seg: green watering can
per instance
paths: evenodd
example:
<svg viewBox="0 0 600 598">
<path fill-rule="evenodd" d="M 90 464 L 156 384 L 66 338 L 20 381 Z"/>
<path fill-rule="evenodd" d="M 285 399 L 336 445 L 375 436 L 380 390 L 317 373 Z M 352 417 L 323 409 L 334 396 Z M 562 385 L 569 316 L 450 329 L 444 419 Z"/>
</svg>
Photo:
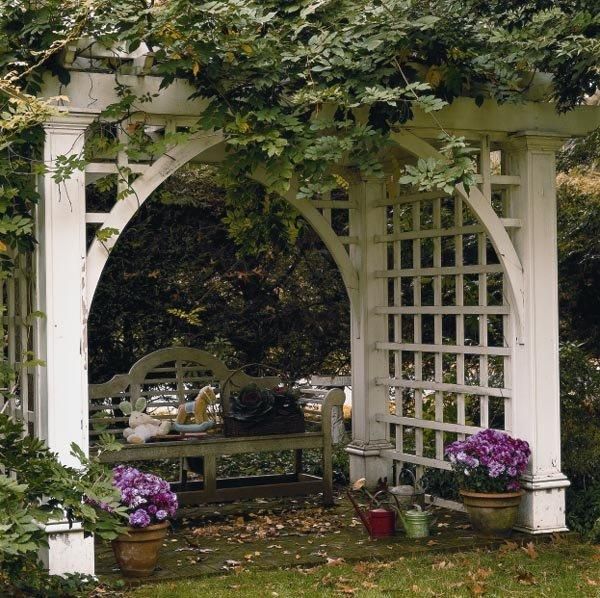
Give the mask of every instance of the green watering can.
<svg viewBox="0 0 600 598">
<path fill-rule="evenodd" d="M 429 536 L 430 532 L 430 527 L 434 522 L 434 518 L 431 512 L 422 510 L 421 505 L 415 504 L 414 509 L 403 512 L 399 511 L 399 516 L 403 524 L 407 538 L 424 538 Z"/>
</svg>

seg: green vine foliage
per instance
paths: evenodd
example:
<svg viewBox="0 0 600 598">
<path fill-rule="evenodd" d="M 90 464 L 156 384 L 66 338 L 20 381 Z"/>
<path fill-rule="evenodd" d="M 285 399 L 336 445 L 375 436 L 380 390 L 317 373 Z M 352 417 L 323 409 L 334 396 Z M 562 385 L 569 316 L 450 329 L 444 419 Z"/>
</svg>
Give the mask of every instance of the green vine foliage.
<svg viewBox="0 0 600 598">
<path fill-rule="evenodd" d="M 48 105 L 31 97 L 39 91 L 42 75 L 49 71 L 66 83 L 70 76 L 60 63 L 61 48 L 84 37 L 97 39 L 107 46 L 134 50 L 143 42 L 156 51 L 155 74 L 163 78 L 163 87 L 183 77 L 207 103 L 196 129 L 222 129 L 229 146 L 228 170 L 233 181 L 265 165 L 269 191 L 281 193 L 291 189 L 307 197 L 334 187 L 333 166 L 338 164 L 367 175 L 382 172 L 382 157 L 389 148 L 390 132 L 401 127 L 418 109 L 430 115 L 436 127 L 435 113 L 459 95 L 472 96 L 479 105 L 487 96 L 502 102 L 522 100 L 536 72 L 549 72 L 554 78 L 553 95 L 559 109 L 566 110 L 597 89 L 600 78 L 599 18 L 595 0 L 489 0 L 357 0 L 223 0 L 191 3 L 187 0 L 122 0 L 116 4 L 103 0 L 18 0 L 4 6 L 0 18 L 0 138 L 0 234 L 3 248 L 31 249 L 34 242 L 30 214 L 36 200 L 35 175 L 49 166 L 38 163 L 41 134 L 38 125 L 48 117 Z M 457 183 L 472 184 L 473 166 L 462 139 L 446 137 L 440 144 L 444 158 L 437 164 L 423 163 L 404 173 L 404 183 L 427 187 L 449 188 Z M 118 121 L 142 110 L 151 97 L 137 97 L 115 78 L 121 100 L 103 116 Z M 131 155 L 148 151 L 148 140 L 129 130 Z M 80 159 L 53 166 L 59 179 L 82 165 Z M 156 142 L 155 154 L 179 136 L 193 134 L 193 130 Z"/>
<path fill-rule="evenodd" d="M 37 560 L 38 550 L 47 543 L 47 536 L 42 525 L 54 520 L 80 521 L 86 533 L 92 533 L 101 538 L 112 539 L 125 529 L 126 516 L 123 508 L 119 503 L 119 493 L 112 485 L 112 472 L 95 459 L 88 459 L 78 446 L 72 445 L 73 454 L 81 463 L 81 468 L 77 469 L 62 465 L 41 439 L 23 435 L 22 426 L 4 414 L 0 414 L 0 462 L 4 470 L 0 477 L 0 585 L 24 590 L 31 581 L 28 577 L 23 575 L 24 571 L 40 571 Z M 99 508 L 100 503 L 109 507 L 112 512 Z"/>
</svg>

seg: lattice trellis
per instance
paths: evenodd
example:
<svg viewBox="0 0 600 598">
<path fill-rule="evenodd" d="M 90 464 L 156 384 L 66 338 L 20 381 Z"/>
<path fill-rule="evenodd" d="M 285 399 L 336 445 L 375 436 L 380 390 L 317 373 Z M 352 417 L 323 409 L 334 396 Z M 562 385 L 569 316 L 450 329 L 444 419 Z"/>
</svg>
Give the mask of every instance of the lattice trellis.
<svg viewBox="0 0 600 598">
<path fill-rule="evenodd" d="M 397 461 L 415 464 L 420 476 L 426 466 L 448 470 L 451 466 L 444 458 L 444 445 L 484 428 L 511 429 L 511 390 L 510 373 L 512 316 L 503 269 L 483 227 L 460 196 L 433 192 L 400 194 L 394 188 L 386 201 L 387 234 L 379 236 L 376 241 L 387 245 L 387 267 L 375 274 L 388 282 L 388 304 L 377 308 L 377 313 L 388 317 L 388 338 L 377 343 L 377 348 L 389 354 L 389 377 L 377 379 L 378 384 L 388 386 L 394 403 L 389 413 L 379 415 L 378 420 L 391 424 L 395 448 L 386 454 Z M 501 152 L 491 152 L 488 140 L 484 138 L 480 150 L 478 186 L 508 229 L 519 225 L 506 217 L 510 212 L 508 188 L 518 183 L 518 179 L 502 174 Z"/>
<path fill-rule="evenodd" d="M 28 434 L 35 434 L 35 406 L 36 402 L 32 364 L 33 352 L 32 301 L 33 255 L 20 254 L 15 257 L 16 268 L 7 278 L 0 278 L 0 303 L 2 347 L 1 359 L 3 367 L 3 386 L 0 390 L 0 411 L 24 422 L 25 430 Z"/>
</svg>

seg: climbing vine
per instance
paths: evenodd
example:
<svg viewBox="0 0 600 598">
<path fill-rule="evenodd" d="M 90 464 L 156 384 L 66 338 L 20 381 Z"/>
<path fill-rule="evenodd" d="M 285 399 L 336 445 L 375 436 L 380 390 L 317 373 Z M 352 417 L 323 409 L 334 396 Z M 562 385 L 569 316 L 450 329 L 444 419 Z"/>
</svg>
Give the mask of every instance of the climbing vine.
<svg viewBox="0 0 600 598">
<path fill-rule="evenodd" d="M 20 0 L 4 5 L 0 18 L 0 245 L 5 266 L 10 265 L 7 249 L 30 250 L 34 245 L 31 211 L 36 202 L 35 177 L 50 168 L 58 181 L 85 164 L 85 156 L 50 165 L 39 163 L 40 124 L 46 120 L 57 102 L 37 99 L 44 75 L 49 73 L 67 84 L 70 74 L 61 64 L 66 46 L 86 49 L 94 38 L 107 47 L 132 51 L 145 44 L 155 53 L 154 74 L 162 78 L 163 88 L 178 78 L 190 81 L 196 97 L 207 101 L 196 125 L 184 133 L 173 133 L 156 143 L 164 148 L 199 129 L 222 129 L 229 149 L 227 167 L 234 180 L 264 164 L 268 190 L 281 193 L 292 189 L 303 197 L 321 193 L 335 186 L 334 165 L 339 165 L 371 175 L 382 171 L 381 158 L 390 142 L 390 132 L 403 126 L 417 110 L 431 116 L 433 127 L 438 126 L 435 114 L 460 94 L 473 97 L 479 105 L 488 97 L 502 102 L 523 100 L 537 72 L 549 72 L 554 78 L 552 95 L 559 110 L 566 110 L 597 89 L 599 83 L 600 43 L 600 17 L 592 0 L 529 0 L 464 0 L 226 0 L 199 2 L 184 0 L 122 0 L 116 4 L 101 0 Z M 401 173 L 403 182 L 425 188 L 472 184 L 473 165 L 464 140 L 448 136 L 440 127 L 442 160 L 423 162 Z M 114 72 L 120 100 L 101 117 L 124 124 L 132 113 L 142 113 L 149 96 L 138 97 L 119 81 L 119 63 L 107 60 L 102 68 Z M 126 128 L 129 152 L 149 151 L 142 129 Z M 90 141 L 116 153 L 122 145 L 122 139 L 97 135 Z M 129 172 L 119 173 L 129 183 Z M 150 147 L 159 156 L 161 147 Z"/>
</svg>

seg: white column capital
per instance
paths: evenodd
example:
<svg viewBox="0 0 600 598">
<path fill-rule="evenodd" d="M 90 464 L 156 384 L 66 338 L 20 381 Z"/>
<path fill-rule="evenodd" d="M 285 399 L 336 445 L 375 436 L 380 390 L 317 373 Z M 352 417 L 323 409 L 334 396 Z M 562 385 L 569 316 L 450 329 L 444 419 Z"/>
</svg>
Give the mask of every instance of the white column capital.
<svg viewBox="0 0 600 598">
<path fill-rule="evenodd" d="M 82 131 L 88 128 L 91 123 L 98 118 L 100 112 L 91 110 L 87 111 L 79 111 L 60 110 L 48 118 L 43 124 L 43 128 L 47 131 L 60 131 L 64 130 L 71 131 Z"/>
<path fill-rule="evenodd" d="M 554 153 L 560 149 L 568 138 L 561 134 L 552 132 L 536 131 L 521 131 L 511 134 L 504 146 L 510 151 L 529 151 Z"/>
</svg>

